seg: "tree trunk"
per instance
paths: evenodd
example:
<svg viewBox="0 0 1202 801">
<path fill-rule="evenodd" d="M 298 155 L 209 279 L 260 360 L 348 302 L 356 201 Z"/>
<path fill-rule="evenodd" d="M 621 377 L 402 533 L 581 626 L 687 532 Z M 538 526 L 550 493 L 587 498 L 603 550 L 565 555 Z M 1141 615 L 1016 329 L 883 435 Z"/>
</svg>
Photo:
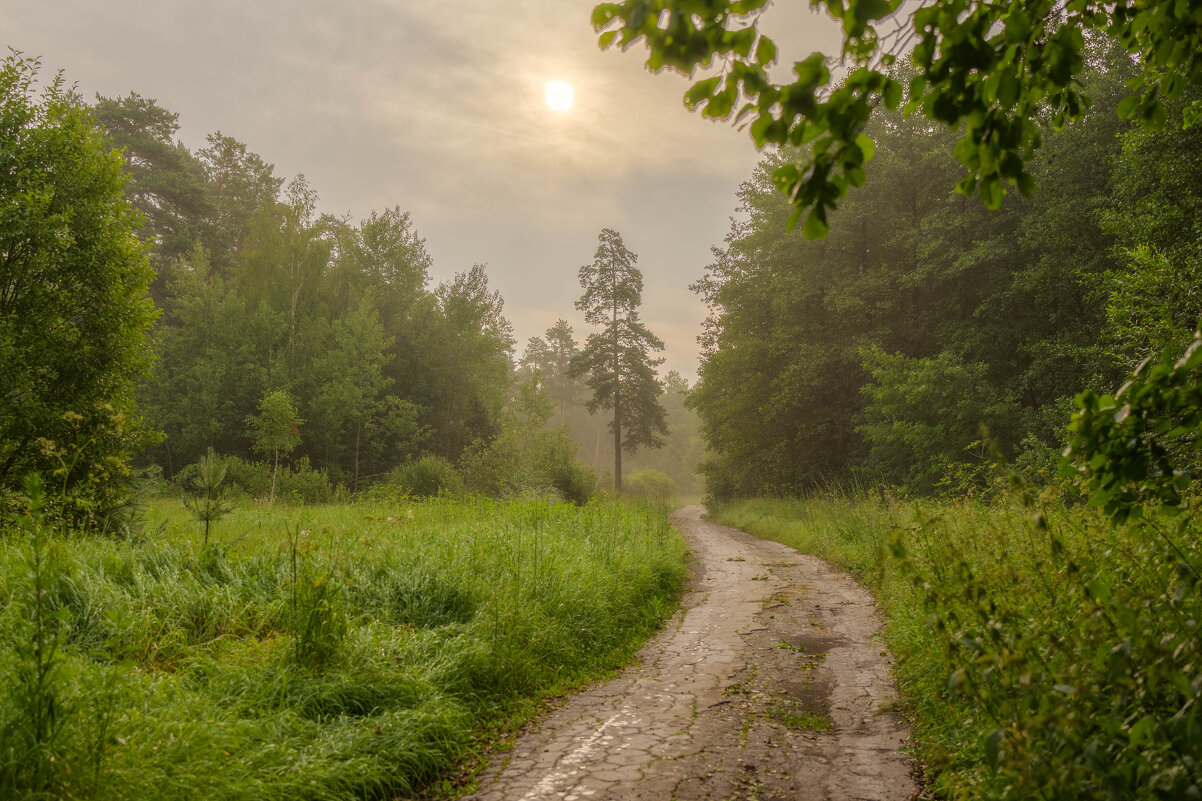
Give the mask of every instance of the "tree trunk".
<svg viewBox="0 0 1202 801">
<path fill-rule="evenodd" d="M 622 470 L 621 447 L 621 418 L 619 396 L 615 393 L 614 412 L 614 435 L 615 457 L 615 492 L 620 495 L 622 490 Z"/>
<path fill-rule="evenodd" d="M 276 481 L 278 473 L 278 450 L 273 452 L 274 461 L 272 481 L 269 500 L 269 505 L 274 505 L 274 495 L 276 487 Z"/>
<path fill-rule="evenodd" d="M 362 422 L 360 420 L 356 425 L 355 451 L 354 462 L 353 492 L 357 492 L 357 483 L 359 475 L 359 463 L 360 443 Z"/>
<path fill-rule="evenodd" d="M 621 410 L 619 344 L 618 311 L 616 289 L 616 269 L 611 265 L 611 273 L 614 277 L 612 322 L 613 330 L 613 352 L 614 394 L 613 398 L 614 416 L 613 429 L 614 433 L 615 463 L 614 477 L 616 494 L 620 495 L 622 490 L 621 435 Z"/>
</svg>

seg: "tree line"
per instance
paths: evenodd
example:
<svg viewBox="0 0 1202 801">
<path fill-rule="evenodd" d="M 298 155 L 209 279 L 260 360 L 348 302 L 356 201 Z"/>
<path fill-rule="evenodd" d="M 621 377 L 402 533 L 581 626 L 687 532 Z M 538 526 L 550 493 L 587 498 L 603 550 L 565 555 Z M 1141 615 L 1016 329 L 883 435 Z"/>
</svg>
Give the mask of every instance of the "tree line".
<svg viewBox="0 0 1202 801">
<path fill-rule="evenodd" d="M 1196 89 L 1164 105 L 1168 123 L 1161 129 L 1134 126 L 1115 113 L 1137 68 L 1121 49 L 1103 40 L 1089 44 L 1081 92 L 1094 101 L 1078 122 L 1061 129 L 1041 118 L 1043 145 L 1027 165 L 1040 190 L 1030 197 L 1007 195 L 996 212 L 951 189 L 961 169 L 950 155 L 960 134 L 935 119 L 879 108 L 864 132 L 876 143 L 865 185 L 841 201 L 826 238 L 815 241 L 785 229 L 794 207 L 771 176 L 794 156 L 788 150 L 768 156 L 740 192 L 742 211 L 703 279 L 693 286 L 713 310 L 703 334 L 704 362 L 691 400 L 700 414 L 710 455 L 704 467 L 709 489 L 719 497 L 798 492 L 856 478 L 899 485 L 921 493 L 972 482 L 996 450 L 1032 473 L 1049 472 L 1064 445 L 1074 395 L 1084 389 L 1111 392 L 1143 357 L 1185 348 L 1202 312 L 1199 287 L 1199 138 L 1183 121 Z"/>
<path fill-rule="evenodd" d="M 124 98 L 97 98 L 95 119 L 122 151 L 130 178 L 125 190 L 133 206 L 145 216 L 141 237 L 154 243 L 150 256 L 157 271 L 151 294 L 162 313 L 156 334 L 159 358 L 139 396 L 148 424 L 165 434 L 150 456 L 170 474 L 196 461 L 209 447 L 223 453 L 249 453 L 252 443 L 246 423 L 270 391 L 287 392 L 308 424 L 296 453 L 352 488 L 420 451 L 455 459 L 474 439 L 493 437 L 508 394 L 513 335 L 499 293 L 489 288 L 485 267 L 477 265 L 434 287 L 429 274 L 432 261 L 408 214 L 397 207 L 376 211 L 357 223 L 317 212 L 318 197 L 302 175 L 286 183 L 266 161 L 233 138 L 214 132 L 194 154 L 176 140 L 178 116 L 133 92 Z"/>
<path fill-rule="evenodd" d="M 193 475 L 217 453 L 234 481 L 248 491 L 274 498 L 278 482 L 311 499 L 327 497 L 338 484 L 353 492 L 385 477 L 428 491 L 460 487 L 485 493 L 545 487 L 578 501 L 588 497 L 595 483 L 575 465 L 576 456 L 621 487 L 621 452 L 662 445 L 668 431 L 653 351 L 664 346 L 639 320 L 642 278 L 616 230 L 604 229 L 594 263 L 582 268 L 581 312 L 602 329 L 578 349 L 567 328 L 568 362 L 544 365 L 533 351 L 518 370 L 512 328 L 481 264 L 435 286 L 430 277 L 432 260 L 408 213 L 393 206 L 356 221 L 318 212 L 318 195 L 302 175 L 287 181 L 245 144 L 217 131 L 194 151 L 178 140 L 179 116 L 136 92 L 87 104 L 58 78 L 39 91 L 37 60 L 14 55 L 4 61 L 6 196 L 20 199 L 2 217 L 4 335 L 0 358 L 13 384 L 5 395 L 0 478 L 13 491 L 29 471 L 55 472 L 91 518 L 121 507 L 134 462 L 172 477 Z M 596 417 L 583 427 L 569 406 L 588 393 L 588 411 L 609 419 L 611 474 L 592 435 L 607 423 Z M 678 416 L 687 385 L 671 377 Z M 70 174 L 95 177 L 60 186 Z"/>
</svg>

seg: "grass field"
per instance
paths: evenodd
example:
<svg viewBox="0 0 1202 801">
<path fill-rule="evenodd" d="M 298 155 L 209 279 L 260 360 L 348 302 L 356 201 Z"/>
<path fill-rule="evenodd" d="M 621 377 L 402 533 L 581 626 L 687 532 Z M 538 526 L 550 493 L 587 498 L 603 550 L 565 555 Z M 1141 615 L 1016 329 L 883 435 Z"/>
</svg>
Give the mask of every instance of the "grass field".
<svg viewBox="0 0 1202 801">
<path fill-rule="evenodd" d="M 675 607 L 684 576 L 684 545 L 660 511 L 603 501 L 577 507 L 538 501 L 452 500 L 276 509 L 248 502 L 214 527 L 208 548 L 201 545 L 202 531 L 175 499 L 158 499 L 148 507 L 145 538 L 132 542 L 56 535 L 34 525 L 12 528 L 0 536 L 0 675 L 12 677 L 0 689 L 0 796 L 95 799 L 312 799 L 388 798 L 451 793 L 471 775 L 472 754 L 531 713 L 540 698 L 604 674 L 624 663 Z"/>
<path fill-rule="evenodd" d="M 1202 618 L 1202 539 L 1191 512 L 1176 518 L 1149 518 L 1117 529 L 1084 507 L 1069 508 L 1057 499 L 1008 496 L 991 503 L 978 500 L 898 502 L 879 494 L 794 500 L 759 500 L 730 503 L 713 511 L 718 521 L 823 557 L 857 574 L 873 591 L 887 619 L 887 639 L 898 658 L 896 673 L 905 709 L 915 727 L 915 750 L 926 766 L 929 794 L 959 799 L 1177 799 L 1197 796 L 1202 785 L 1202 642 L 1197 627 Z"/>
</svg>

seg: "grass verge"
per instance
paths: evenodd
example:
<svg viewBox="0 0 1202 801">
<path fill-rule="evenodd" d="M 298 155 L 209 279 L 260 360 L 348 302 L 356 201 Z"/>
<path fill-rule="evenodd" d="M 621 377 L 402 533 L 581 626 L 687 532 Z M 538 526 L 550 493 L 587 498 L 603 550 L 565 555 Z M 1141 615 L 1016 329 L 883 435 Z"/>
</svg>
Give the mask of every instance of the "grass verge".
<svg viewBox="0 0 1202 801">
<path fill-rule="evenodd" d="M 99 799 L 329 799 L 406 797 L 418 794 L 453 794 L 472 753 L 534 709 L 538 700 L 617 668 L 676 606 L 684 575 L 684 545 L 662 514 L 649 508 L 602 502 L 581 507 L 537 501 L 499 502 L 481 500 L 330 506 L 283 510 L 248 504 L 215 526 L 209 547 L 201 547 L 202 531 L 176 502 L 163 499 L 148 510 L 153 536 L 135 543 L 56 535 L 35 518 L 0 533 L 0 675 L 14 678 L 0 686 L 0 796 Z"/>
<path fill-rule="evenodd" d="M 1116 529 L 1084 507 L 1066 508 L 1053 498 L 1037 503 L 1015 496 L 988 503 L 978 500 L 900 503 L 882 495 L 732 502 L 712 510 L 717 521 L 822 557 L 854 573 L 872 589 L 887 620 L 886 636 L 898 659 L 895 669 L 904 706 L 914 725 L 916 751 L 926 767 L 929 794 L 959 799 L 1161 799 L 1197 797 L 1202 786 L 1202 639 L 1197 635 L 1202 613 L 1198 567 L 1202 565 L 1202 543 L 1191 511 L 1175 519 L 1147 518 Z"/>
</svg>

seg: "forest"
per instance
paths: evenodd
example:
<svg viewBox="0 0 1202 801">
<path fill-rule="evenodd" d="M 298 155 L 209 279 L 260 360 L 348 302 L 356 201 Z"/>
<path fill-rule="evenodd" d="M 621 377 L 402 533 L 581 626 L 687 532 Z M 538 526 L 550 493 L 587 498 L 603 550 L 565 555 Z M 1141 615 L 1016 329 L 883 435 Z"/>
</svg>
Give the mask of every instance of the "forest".
<svg viewBox="0 0 1202 801">
<path fill-rule="evenodd" d="M 698 381 L 660 370 L 665 343 L 642 318 L 643 274 L 619 230 L 600 228 L 593 262 L 578 266 L 580 331 L 563 316 L 521 349 L 483 263 L 435 283 L 433 262 L 412 216 L 398 205 L 356 219 L 322 213 L 317 189 L 220 131 L 186 148 L 178 115 L 139 93 L 90 100 L 15 50 L 0 67 L 0 676 L 0 796 L 18 798 L 457 798 L 547 704 L 617 672 L 677 612 L 699 564 L 668 516 L 682 500 L 703 500 L 710 519 L 822 558 L 866 585 L 880 610 L 900 699 L 878 713 L 904 717 L 923 799 L 1180 799 L 1202 794 L 1202 544 L 1197 513 L 1202 421 L 1202 14 L 1187 3 L 925 3 L 885 36 L 899 2 L 819 2 L 843 28 L 842 55 L 796 61 L 787 84 L 769 78 L 778 49 L 755 25 L 764 1 L 629 0 L 598 5 L 592 18 L 601 46 L 645 47 L 652 72 L 670 66 L 691 77 L 684 105 L 710 119 L 743 121 L 762 157 L 739 191 L 729 231 L 691 288 L 707 306 Z"/>
<path fill-rule="evenodd" d="M 817 242 L 785 229 L 791 207 L 770 180 L 782 158 L 767 159 L 740 192 L 745 218 L 735 223 L 708 271 L 693 287 L 711 305 L 701 377 L 691 401 L 701 416 L 709 455 L 703 469 L 710 493 L 719 498 L 802 493 L 851 482 L 896 486 L 916 495 L 955 494 L 978 485 L 999 456 L 1039 484 L 1055 476 L 1077 392 L 1114 392 L 1144 356 L 1183 352 L 1202 312 L 1199 300 L 1199 146 L 1195 131 L 1181 129 L 1181 102 L 1170 111 L 1174 123 L 1155 133 L 1120 119 L 1115 110 L 1136 70 L 1122 50 L 1100 42 L 1090 50 L 1082 91 L 1094 101 L 1081 121 L 1057 131 L 1050 127 L 1030 169 L 1039 189 L 1030 198 L 1009 194 L 998 210 L 947 189 L 957 181 L 956 131 L 901 111 L 880 113 L 869 128 L 877 152 L 866 168 L 869 179 L 832 213 L 830 234 Z"/>
<path fill-rule="evenodd" d="M 132 397 L 151 437 L 135 465 L 186 480 L 209 449 L 227 460 L 228 481 L 255 496 L 271 493 L 316 503 L 382 483 L 408 482 L 408 489 L 426 494 L 460 487 L 492 495 L 540 487 L 585 500 L 593 489 L 584 465 L 613 485 L 614 446 L 605 420 L 588 412 L 584 375 L 569 373 L 569 360 L 581 349 L 565 320 L 546 334 L 556 351 L 536 336 L 515 365 L 515 342 L 499 292 L 490 289 L 485 265 L 474 265 L 442 284 L 431 286 L 432 261 L 408 213 L 395 206 L 354 222 L 318 212 L 319 195 L 301 175 L 285 183 L 271 165 L 234 138 L 214 132 L 194 154 L 178 140 L 178 115 L 133 92 L 119 99 L 98 97 L 90 110 L 96 123 L 124 158 L 126 199 L 143 219 L 137 235 L 150 245 L 151 297 L 156 313 L 153 366 Z M 650 404 L 667 404 L 673 446 L 661 455 L 647 448 L 634 468 L 649 470 L 647 493 L 700 495 L 693 472 L 701 456 L 696 417 L 683 406 L 688 383 L 673 373 L 662 381 L 652 376 Z M 278 468 L 278 452 L 261 449 L 249 420 L 261 414 L 272 393 L 297 431 L 284 452 L 284 470 L 269 484 L 263 464 Z M 498 437 L 507 429 L 544 425 L 538 469 L 559 474 L 535 476 Z M 552 401 L 555 411 L 517 402 L 523 384 Z M 5 466 L 10 486 L 31 464 L 14 463 Z M 566 432 L 576 447 L 559 441 Z"/>
</svg>

